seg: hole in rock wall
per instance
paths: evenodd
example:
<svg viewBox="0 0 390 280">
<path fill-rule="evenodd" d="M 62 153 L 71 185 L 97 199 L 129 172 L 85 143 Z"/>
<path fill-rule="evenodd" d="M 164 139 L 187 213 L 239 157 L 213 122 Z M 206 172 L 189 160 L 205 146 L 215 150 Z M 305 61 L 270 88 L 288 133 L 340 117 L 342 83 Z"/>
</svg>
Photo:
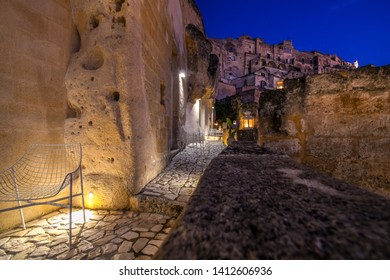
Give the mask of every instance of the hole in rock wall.
<svg viewBox="0 0 390 280">
<path fill-rule="evenodd" d="M 78 53 L 81 47 L 81 38 L 78 30 L 75 25 L 73 28 L 74 30 L 72 36 L 72 53 Z"/>
<path fill-rule="evenodd" d="M 84 62 L 82 63 L 82 67 L 87 70 L 96 70 L 100 68 L 104 63 L 104 57 L 102 52 L 99 48 L 95 48 L 91 50 L 90 50 L 84 59 Z"/>
<path fill-rule="evenodd" d="M 116 12 L 117 12 L 121 11 L 123 3 L 126 1 L 124 0 L 115 0 L 116 8 Z"/>
<path fill-rule="evenodd" d="M 116 23 L 123 26 L 124 27 L 126 27 L 126 21 L 125 17 L 122 16 L 120 17 L 115 18 L 115 16 L 112 21 L 114 23 Z"/>
<path fill-rule="evenodd" d="M 114 91 L 112 95 L 114 100 L 118 102 L 120 98 L 120 96 L 119 92 L 115 91 L 115 93 Z"/>
<path fill-rule="evenodd" d="M 160 82 L 160 103 L 161 105 L 165 105 L 165 91 L 166 87 L 165 82 L 166 81 L 162 80 Z"/>
<path fill-rule="evenodd" d="M 98 17 L 94 15 L 95 16 L 92 16 L 90 20 L 90 24 L 93 30 L 94 29 L 98 27 L 100 22 Z"/>
</svg>

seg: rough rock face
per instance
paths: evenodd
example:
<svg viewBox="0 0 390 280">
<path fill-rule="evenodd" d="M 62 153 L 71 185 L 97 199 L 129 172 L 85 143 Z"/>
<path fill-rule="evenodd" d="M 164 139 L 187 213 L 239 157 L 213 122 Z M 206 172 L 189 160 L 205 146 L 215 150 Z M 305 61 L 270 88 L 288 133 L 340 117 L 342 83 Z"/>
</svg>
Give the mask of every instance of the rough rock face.
<svg viewBox="0 0 390 280">
<path fill-rule="evenodd" d="M 105 207 L 124 208 L 127 204 L 127 197 L 128 188 L 134 176 L 128 168 L 134 165 L 134 158 L 131 147 L 131 139 L 132 133 L 130 125 L 133 116 L 130 113 L 130 85 L 126 75 L 132 71 L 131 58 L 127 48 L 133 45 L 129 32 L 128 26 L 132 24 L 130 15 L 133 7 L 123 1 L 71 1 L 74 20 L 80 35 L 81 45 L 79 52 L 74 55 L 69 66 L 65 82 L 68 90 L 68 117 L 66 121 L 65 138 L 67 142 L 78 142 L 83 144 L 83 159 L 84 179 L 87 193 L 92 192 L 98 207 Z M 94 207 L 90 202 L 89 206 Z"/>
<path fill-rule="evenodd" d="M 193 24 L 189 24 L 186 28 L 186 36 L 187 56 L 189 76 L 188 83 L 188 92 L 189 94 L 188 101 L 194 103 L 196 99 L 199 99 L 205 96 L 210 99 L 213 95 L 214 91 L 213 91 L 216 80 L 217 73 L 216 69 L 218 66 L 218 58 L 214 55 L 210 56 L 212 49 L 212 45 L 201 31 Z"/>
<path fill-rule="evenodd" d="M 181 126 L 185 121 L 185 103 L 187 99 L 187 93 L 179 73 L 189 65 L 198 66 L 190 72 L 195 77 L 207 77 L 207 71 L 209 58 L 205 51 L 209 48 L 202 32 L 196 34 L 195 39 L 201 38 L 198 49 L 202 48 L 202 58 L 193 63 L 187 61 L 191 56 L 186 56 L 185 33 L 185 26 L 191 26 L 183 21 L 187 17 L 186 13 L 201 22 L 187 0 L 161 0 L 155 1 L 117 0 L 97 0 L 79 1 L 71 1 L 73 16 L 81 41 L 81 48 L 73 57 L 67 73 L 66 84 L 68 91 L 68 118 L 66 122 L 66 142 L 82 142 L 84 150 L 84 175 L 87 195 L 91 191 L 94 195 L 93 200 L 88 200 L 87 205 L 93 208 L 123 209 L 129 205 L 129 196 L 137 193 L 166 166 L 169 156 L 169 150 L 177 145 Z M 194 24 L 192 30 L 199 30 Z M 192 49 L 187 51 L 192 54 Z"/>
<path fill-rule="evenodd" d="M 284 93 L 267 92 L 263 93 L 260 99 L 259 120 L 259 143 L 275 151 L 286 153 L 298 160 L 349 182 L 363 186 L 384 194 L 390 195 L 390 176 L 388 171 L 390 167 L 389 161 L 390 157 L 390 125 L 388 121 L 390 117 L 390 66 L 374 68 L 370 67 L 347 72 L 311 76 L 304 80 L 296 80 L 286 81 L 286 87 Z"/>
</svg>

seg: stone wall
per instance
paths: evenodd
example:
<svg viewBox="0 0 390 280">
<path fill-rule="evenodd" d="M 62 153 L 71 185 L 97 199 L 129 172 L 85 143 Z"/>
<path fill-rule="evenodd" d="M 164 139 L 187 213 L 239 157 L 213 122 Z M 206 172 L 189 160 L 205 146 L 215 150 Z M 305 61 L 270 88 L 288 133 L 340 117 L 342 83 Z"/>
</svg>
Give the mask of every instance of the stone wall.
<svg viewBox="0 0 390 280">
<path fill-rule="evenodd" d="M 131 0 L 81 1 L 73 0 L 72 5 L 73 17 L 81 38 L 81 50 L 73 56 L 66 79 L 69 98 L 69 114 L 66 123 L 66 142 L 82 142 L 84 149 L 84 173 L 86 192 L 94 194 L 87 202 L 88 207 L 99 208 L 122 209 L 128 207 L 131 196 L 137 193 L 165 167 L 169 159 L 170 150 L 178 146 L 186 115 L 188 64 L 186 38 L 186 30 L 188 18 L 196 18 L 189 8 L 187 0 L 153 0 L 143 1 Z M 182 72 L 187 74 L 185 79 L 180 75 Z"/>
<path fill-rule="evenodd" d="M 272 150 L 285 153 L 300 161 L 336 177 L 386 195 L 390 195 L 390 128 L 390 66 L 375 68 L 369 67 L 351 71 L 310 76 L 305 80 L 286 80 L 284 91 L 270 91 L 262 93 L 260 98 L 259 119 L 259 144 Z"/>
<path fill-rule="evenodd" d="M 2 170 L 10 166 L 20 157 L 31 143 L 64 143 L 64 124 L 66 112 L 66 89 L 64 83 L 64 79 L 71 53 L 78 48 L 78 38 L 71 19 L 71 10 L 68 0 L 6 0 L 0 2 L 0 86 L 1 90 L 0 107 L 0 150 L 1 156 L 0 169 Z M 20 223 L 17 210 L 0 214 L 0 229 L 9 227 Z M 36 207 L 24 210 L 27 219 L 34 218 L 51 209 L 47 207 Z M 14 204 L 0 203 L 0 208 L 9 207 Z"/>
</svg>

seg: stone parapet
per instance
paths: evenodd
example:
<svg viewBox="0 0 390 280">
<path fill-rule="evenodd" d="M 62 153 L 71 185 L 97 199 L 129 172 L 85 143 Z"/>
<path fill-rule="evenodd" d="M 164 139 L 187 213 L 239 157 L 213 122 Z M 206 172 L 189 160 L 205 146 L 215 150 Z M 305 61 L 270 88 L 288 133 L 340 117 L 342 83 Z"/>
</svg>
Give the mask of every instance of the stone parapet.
<svg viewBox="0 0 390 280">
<path fill-rule="evenodd" d="M 167 239 L 156 255 L 156 259 L 388 259 L 390 255 L 390 216 L 389 212 L 390 200 L 315 171 L 290 159 L 284 155 L 276 155 L 251 143 L 236 143 L 225 149 L 220 155 L 213 159 L 203 175 L 187 207 L 180 216 Z"/>
</svg>

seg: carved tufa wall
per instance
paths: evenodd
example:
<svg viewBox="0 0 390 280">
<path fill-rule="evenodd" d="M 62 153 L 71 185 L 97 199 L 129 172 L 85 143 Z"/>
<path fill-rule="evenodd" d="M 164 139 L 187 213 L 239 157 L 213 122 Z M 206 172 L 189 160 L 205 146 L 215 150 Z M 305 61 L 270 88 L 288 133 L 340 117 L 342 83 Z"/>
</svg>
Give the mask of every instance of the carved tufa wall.
<svg viewBox="0 0 390 280">
<path fill-rule="evenodd" d="M 390 133 L 390 66 L 374 68 L 369 67 L 343 72 L 310 76 L 303 80 L 287 80 L 285 91 L 268 91 L 261 94 L 259 113 L 259 144 L 277 152 L 285 153 L 302 162 L 351 183 L 362 186 L 385 195 L 390 195 Z"/>
<path fill-rule="evenodd" d="M 66 90 L 64 79 L 71 53 L 78 48 L 78 38 L 71 17 L 71 10 L 68 0 L 49 1 L 45 0 L 13 0 L 11 1 L 0 1 L 0 84 L 1 91 L 0 106 L 0 152 L 1 156 L 0 169 L 5 169 L 12 165 L 24 152 L 30 143 L 64 143 L 64 126 L 66 111 Z M 17 210 L 0 214 L 0 229 L 9 227 L 21 223 Z M 40 216 L 54 207 L 40 206 L 24 210 L 26 219 L 30 219 Z M 0 208 L 14 206 L 14 204 L 0 202 Z"/>
</svg>

